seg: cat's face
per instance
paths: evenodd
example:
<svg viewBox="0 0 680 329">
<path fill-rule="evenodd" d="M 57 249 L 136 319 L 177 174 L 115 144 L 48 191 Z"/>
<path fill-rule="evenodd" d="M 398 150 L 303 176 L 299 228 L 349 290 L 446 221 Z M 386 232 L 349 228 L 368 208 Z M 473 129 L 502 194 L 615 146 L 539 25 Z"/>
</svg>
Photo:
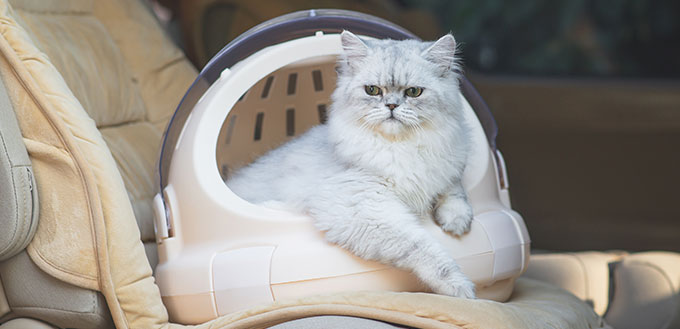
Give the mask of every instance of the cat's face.
<svg viewBox="0 0 680 329">
<path fill-rule="evenodd" d="M 344 31 L 341 37 L 344 53 L 339 63 L 338 72 L 338 87 L 333 95 L 334 106 L 332 115 L 334 120 L 342 120 L 348 124 L 354 124 L 390 139 L 399 139 L 406 138 L 415 132 L 434 128 L 436 122 L 452 119 L 454 108 L 452 96 L 457 96 L 458 90 L 455 53 L 456 42 L 451 35 L 446 35 L 434 43 L 428 43 L 415 41 L 371 40 L 363 41 L 350 32 Z"/>
</svg>

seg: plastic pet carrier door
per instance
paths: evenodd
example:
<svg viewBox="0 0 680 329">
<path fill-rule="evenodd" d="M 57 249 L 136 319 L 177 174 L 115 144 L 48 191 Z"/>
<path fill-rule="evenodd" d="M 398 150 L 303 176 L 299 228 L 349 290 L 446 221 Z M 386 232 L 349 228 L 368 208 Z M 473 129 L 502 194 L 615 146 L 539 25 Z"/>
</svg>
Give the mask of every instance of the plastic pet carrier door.
<svg viewBox="0 0 680 329">
<path fill-rule="evenodd" d="M 345 29 L 363 37 L 402 39 L 416 37 L 404 29 L 375 17 L 341 10 L 311 10 L 286 15 L 264 23 L 248 31 L 223 48 L 207 65 L 184 97 L 167 130 L 159 164 L 160 193 L 155 197 L 156 229 L 160 262 L 156 270 L 156 279 L 172 320 L 185 323 L 198 323 L 224 314 L 280 299 L 347 290 L 427 291 L 411 273 L 378 263 L 363 260 L 338 247 L 324 242 L 323 234 L 314 228 L 312 219 L 303 215 L 251 204 L 236 196 L 223 181 L 231 172 L 315 125 L 324 123 L 331 93 L 335 86 L 335 61 L 341 50 L 339 33 Z M 523 220 L 510 206 L 503 160 L 495 146 L 496 126 L 487 107 L 464 76 L 461 80 L 466 120 L 473 132 L 473 143 L 463 182 L 474 210 L 474 218 L 470 232 L 460 238 L 446 234 L 432 221 L 426 221 L 427 228 L 451 253 L 467 276 L 476 283 L 478 297 L 504 300 L 510 295 L 515 278 L 525 270 L 529 254 L 529 238 Z"/>
</svg>

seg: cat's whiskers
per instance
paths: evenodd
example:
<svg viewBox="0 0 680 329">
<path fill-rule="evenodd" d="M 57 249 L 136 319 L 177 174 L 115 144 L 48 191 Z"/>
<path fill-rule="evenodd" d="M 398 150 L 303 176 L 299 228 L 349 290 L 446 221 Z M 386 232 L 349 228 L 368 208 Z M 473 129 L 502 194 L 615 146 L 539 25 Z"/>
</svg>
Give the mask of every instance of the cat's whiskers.
<svg viewBox="0 0 680 329">
<path fill-rule="evenodd" d="M 366 121 L 362 121 L 359 127 L 362 130 L 371 130 L 371 123 L 370 123 Z"/>
<path fill-rule="evenodd" d="M 374 126 L 381 122 L 385 119 L 385 114 L 381 112 L 382 111 L 375 109 L 377 110 L 370 111 L 367 115 L 363 117 L 367 123 L 368 122 L 370 125 Z"/>
<path fill-rule="evenodd" d="M 365 130 L 374 130 L 377 125 L 376 120 L 382 115 L 378 112 L 372 111 L 367 114 L 361 117 L 359 121 L 360 121 L 360 129 Z"/>
<path fill-rule="evenodd" d="M 417 115 L 411 111 L 406 111 L 408 112 L 400 112 L 398 116 L 398 118 L 406 127 L 412 131 L 417 133 L 421 133 L 424 131 L 420 121 Z"/>
<path fill-rule="evenodd" d="M 418 118 L 415 114 L 410 111 L 406 112 L 400 112 L 397 117 L 399 119 L 403 122 L 408 125 L 417 124 L 418 122 Z"/>
</svg>

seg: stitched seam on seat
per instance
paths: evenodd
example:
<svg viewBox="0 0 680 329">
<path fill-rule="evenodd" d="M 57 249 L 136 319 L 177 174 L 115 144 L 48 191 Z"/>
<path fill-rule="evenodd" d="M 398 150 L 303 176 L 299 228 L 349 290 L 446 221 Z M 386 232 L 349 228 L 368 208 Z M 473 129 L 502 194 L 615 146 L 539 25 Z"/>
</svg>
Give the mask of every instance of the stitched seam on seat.
<svg viewBox="0 0 680 329">
<path fill-rule="evenodd" d="M 21 180 L 20 182 L 22 186 L 20 187 L 24 192 L 21 193 L 22 195 L 22 200 L 21 205 L 24 209 L 24 216 L 25 214 L 26 216 L 28 208 L 27 203 L 26 197 L 27 199 L 27 193 L 25 193 L 25 192 L 28 188 L 25 181 Z M 25 218 L 19 218 L 19 222 L 16 226 L 15 234 L 19 232 L 20 232 L 19 227 L 20 224 L 21 226 L 21 231 L 24 231 L 26 222 Z M 26 238 L 24 238 L 19 244 L 14 246 L 21 246 Z M 19 214 L 18 211 L 18 206 L 20 205 L 17 205 L 17 219 Z M 14 174 L 13 176 L 12 174 L 13 178 L 14 180 Z"/>
<path fill-rule="evenodd" d="M 38 310 L 48 310 L 62 312 L 81 315 L 84 314 L 95 314 L 97 313 L 86 311 L 82 312 L 78 311 L 68 310 L 57 308 L 50 307 L 32 306 L 12 306 L 11 308 L 14 310 L 22 309 L 25 310 L 29 310 L 33 309 Z"/>
<path fill-rule="evenodd" d="M 151 71 L 152 72 L 157 73 L 166 69 L 178 63 L 180 63 L 184 61 L 184 57 L 180 56 L 177 57 L 177 58 L 169 60 L 168 62 Z"/>
<path fill-rule="evenodd" d="M 146 113 L 145 112 L 145 116 L 144 118 L 125 121 L 118 123 L 113 124 L 109 124 L 97 125 L 98 130 L 102 129 L 115 128 L 127 125 L 145 123 L 149 122 L 145 117 L 146 117 Z M 146 108 L 145 111 L 146 112 Z"/>
<path fill-rule="evenodd" d="M 23 202 L 25 218 L 27 220 L 23 220 L 22 231 L 26 232 L 24 236 L 20 245 L 23 245 L 23 248 L 28 245 L 33 236 L 30 234 L 31 228 L 33 221 L 33 210 L 34 202 L 38 202 L 38 200 L 32 200 L 33 196 L 32 191 L 27 193 L 23 193 Z M 22 165 L 15 168 L 22 168 L 26 169 L 26 173 L 33 175 L 30 165 Z M 32 184 L 31 177 L 29 177 L 29 182 L 24 181 L 24 190 L 27 191 L 29 190 L 29 185 Z M 30 202 L 28 202 L 27 198 L 31 198 Z M 32 188 L 37 189 L 37 185 Z M 26 218 L 27 216 L 30 218 Z"/>
<path fill-rule="evenodd" d="M 13 167 L 12 160 L 9 154 L 5 139 L 3 134 L 0 134 L 0 140 L 2 143 L 4 152 L 10 169 L 9 174 L 11 178 L 11 185 L 13 190 L 16 190 L 16 184 L 14 174 L 12 170 Z M 14 197 L 15 207 L 15 218 L 18 218 L 19 214 L 19 209 L 18 200 Z M 18 225 L 14 225 L 12 235 L 12 237 L 10 241 L 14 241 L 16 237 L 18 229 Z M 11 242 L 7 247 L 0 251 L 0 253 L 3 253 L 10 249 L 15 245 Z"/>
</svg>

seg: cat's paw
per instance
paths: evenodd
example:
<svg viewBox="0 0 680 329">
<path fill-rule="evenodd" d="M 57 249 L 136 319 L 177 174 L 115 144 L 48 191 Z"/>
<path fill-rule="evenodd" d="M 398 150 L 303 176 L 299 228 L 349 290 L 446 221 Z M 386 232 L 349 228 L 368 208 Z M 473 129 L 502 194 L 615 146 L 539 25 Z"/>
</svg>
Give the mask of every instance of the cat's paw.
<svg viewBox="0 0 680 329">
<path fill-rule="evenodd" d="M 444 231 L 452 233 L 455 235 L 461 235 L 469 231 L 473 217 L 473 212 L 471 207 L 465 199 L 461 198 L 457 198 L 448 200 L 437 208 L 434 214 L 435 221 L 437 222 Z"/>
<path fill-rule="evenodd" d="M 436 293 L 450 296 L 471 299 L 476 299 L 475 290 L 475 284 L 471 281 L 461 272 L 457 266 L 451 267 L 444 267 L 439 270 L 438 278 L 432 283 L 430 288 Z"/>
</svg>

